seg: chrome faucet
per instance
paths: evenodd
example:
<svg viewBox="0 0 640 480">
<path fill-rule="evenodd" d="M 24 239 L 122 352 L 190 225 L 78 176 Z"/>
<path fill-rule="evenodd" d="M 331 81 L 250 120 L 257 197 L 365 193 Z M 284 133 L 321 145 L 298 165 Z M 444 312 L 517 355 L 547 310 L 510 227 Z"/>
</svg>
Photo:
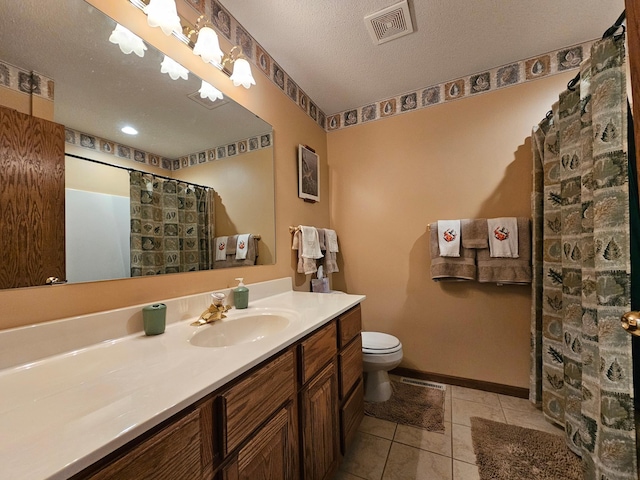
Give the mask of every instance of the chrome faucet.
<svg viewBox="0 0 640 480">
<path fill-rule="evenodd" d="M 228 305 L 224 305 L 224 302 L 226 295 L 220 292 L 211 294 L 212 298 L 212 304 L 200 315 L 199 319 L 191 324 L 193 326 L 198 326 L 211 323 L 226 318 L 225 312 L 226 312 L 232 307 Z"/>
</svg>

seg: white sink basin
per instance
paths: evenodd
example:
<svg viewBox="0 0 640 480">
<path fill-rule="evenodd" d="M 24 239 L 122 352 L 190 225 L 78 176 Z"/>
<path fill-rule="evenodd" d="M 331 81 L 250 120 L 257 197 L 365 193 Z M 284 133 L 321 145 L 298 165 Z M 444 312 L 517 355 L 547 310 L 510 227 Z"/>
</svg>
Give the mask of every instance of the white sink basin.
<svg viewBox="0 0 640 480">
<path fill-rule="evenodd" d="M 228 317 L 210 324 L 206 324 L 198 327 L 188 341 L 193 345 L 203 347 L 214 347 L 218 348 L 244 344 L 261 340 L 284 330 L 293 322 L 298 319 L 298 315 L 294 312 L 266 309 L 256 309 L 251 312 L 236 314 L 230 313 Z"/>
</svg>

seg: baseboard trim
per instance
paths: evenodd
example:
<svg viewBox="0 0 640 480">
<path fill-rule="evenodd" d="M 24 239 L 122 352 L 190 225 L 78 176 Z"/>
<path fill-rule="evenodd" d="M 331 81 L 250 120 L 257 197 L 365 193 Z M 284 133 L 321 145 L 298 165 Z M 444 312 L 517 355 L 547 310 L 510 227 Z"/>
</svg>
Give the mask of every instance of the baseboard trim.
<svg viewBox="0 0 640 480">
<path fill-rule="evenodd" d="M 529 398 L 529 389 L 483 381 L 451 376 L 419 371 L 402 367 L 398 367 L 390 371 L 391 374 L 452 385 L 464 387 L 521 398 Z"/>
</svg>

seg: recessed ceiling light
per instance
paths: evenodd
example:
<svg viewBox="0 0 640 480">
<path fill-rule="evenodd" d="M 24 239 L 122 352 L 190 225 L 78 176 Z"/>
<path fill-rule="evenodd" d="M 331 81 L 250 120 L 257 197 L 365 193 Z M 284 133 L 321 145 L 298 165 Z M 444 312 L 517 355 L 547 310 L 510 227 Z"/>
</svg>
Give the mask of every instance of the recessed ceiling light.
<svg viewBox="0 0 640 480">
<path fill-rule="evenodd" d="M 138 131 L 134 128 L 130 126 L 126 126 L 121 129 L 121 131 L 124 133 L 130 135 L 137 135 L 138 133 Z"/>
</svg>

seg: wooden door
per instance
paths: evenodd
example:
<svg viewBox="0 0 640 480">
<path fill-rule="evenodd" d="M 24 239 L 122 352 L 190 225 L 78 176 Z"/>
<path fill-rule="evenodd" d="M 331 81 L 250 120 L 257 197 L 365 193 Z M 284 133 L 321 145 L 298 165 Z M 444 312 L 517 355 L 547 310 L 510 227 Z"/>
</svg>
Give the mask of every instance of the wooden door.
<svg viewBox="0 0 640 480">
<path fill-rule="evenodd" d="M 297 480 L 297 444 L 295 440 L 295 409 L 292 401 L 287 406 L 276 413 L 273 417 L 238 453 L 236 458 L 223 469 L 223 480 Z"/>
<path fill-rule="evenodd" d="M 339 431 L 338 420 L 338 397 L 335 361 L 329 364 L 302 390 L 300 403 L 302 430 L 303 478 L 307 480 L 321 480 L 330 479 L 335 473 L 338 461 L 338 435 Z"/>
<path fill-rule="evenodd" d="M 65 258 L 64 151 L 64 126 L 55 123 L 20 113 L 0 106 L 0 253 L 2 257 L 0 264 L 0 289 L 44 285 L 47 277 L 54 276 L 65 279 Z"/>
</svg>

